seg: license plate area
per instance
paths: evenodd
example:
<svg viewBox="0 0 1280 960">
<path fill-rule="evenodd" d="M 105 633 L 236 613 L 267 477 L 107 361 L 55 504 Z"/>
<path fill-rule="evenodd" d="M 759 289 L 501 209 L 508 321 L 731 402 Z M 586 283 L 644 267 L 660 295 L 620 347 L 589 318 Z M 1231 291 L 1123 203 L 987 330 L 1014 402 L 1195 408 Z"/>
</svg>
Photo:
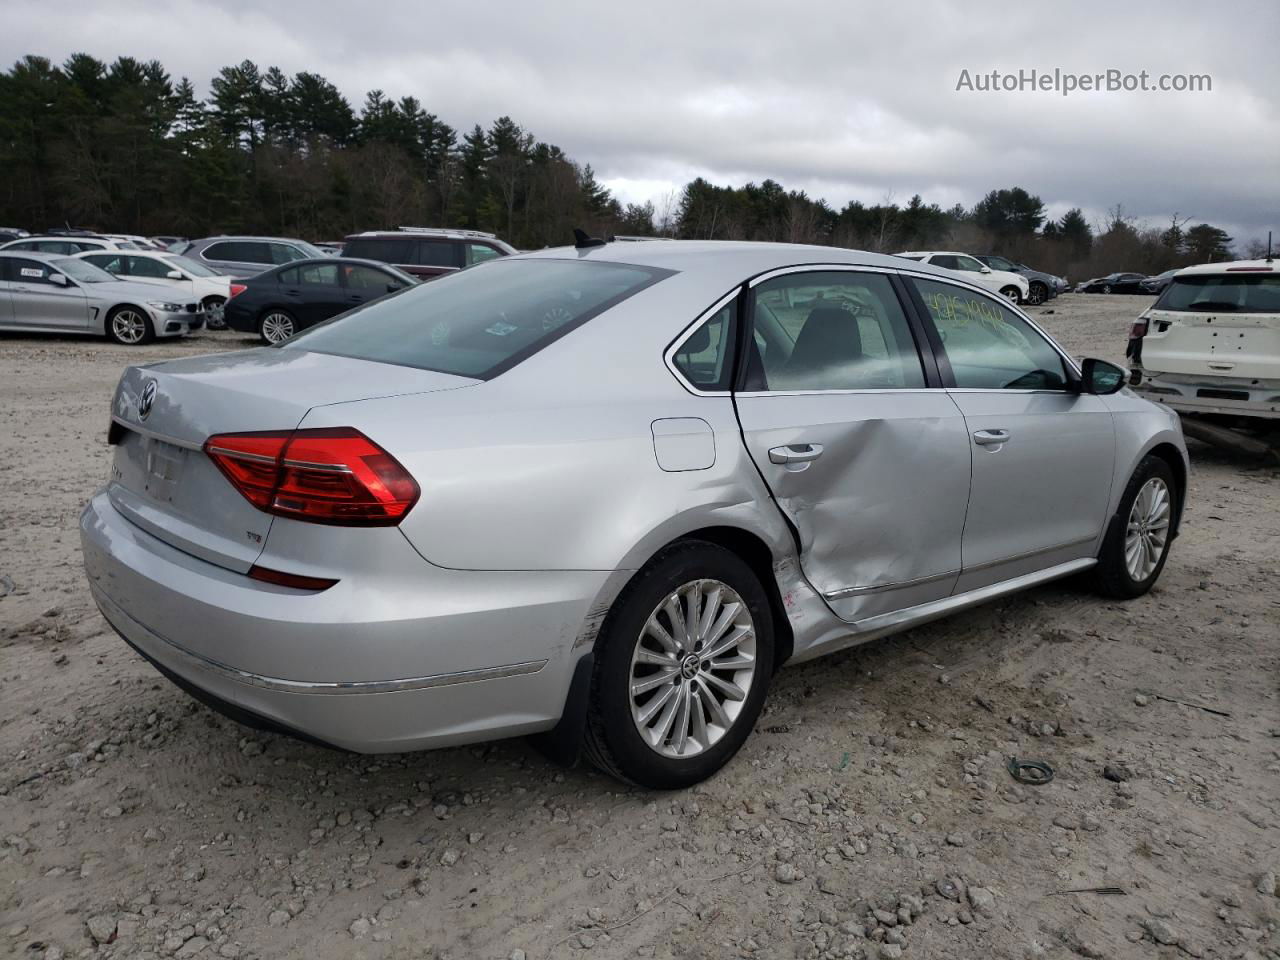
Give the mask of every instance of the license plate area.
<svg viewBox="0 0 1280 960">
<path fill-rule="evenodd" d="M 174 444 L 153 438 L 143 438 L 145 446 L 144 454 L 146 467 L 146 474 L 144 480 L 144 492 L 153 499 L 172 504 L 176 490 L 184 472 L 189 451 Z"/>
</svg>

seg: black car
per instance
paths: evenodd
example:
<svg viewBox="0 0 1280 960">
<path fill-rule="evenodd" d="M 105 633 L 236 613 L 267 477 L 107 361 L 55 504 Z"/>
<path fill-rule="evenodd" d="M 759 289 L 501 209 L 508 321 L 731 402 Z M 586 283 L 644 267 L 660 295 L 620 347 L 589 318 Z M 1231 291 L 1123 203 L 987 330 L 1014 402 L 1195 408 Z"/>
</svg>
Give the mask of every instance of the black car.
<svg viewBox="0 0 1280 960">
<path fill-rule="evenodd" d="M 1167 287 L 1172 280 L 1173 276 L 1183 268 L 1174 268 L 1154 276 L 1148 277 L 1141 281 L 1140 286 L 1143 292 L 1153 294 L 1159 294 Z"/>
<path fill-rule="evenodd" d="M 230 288 L 231 296 L 224 308 L 224 318 L 229 329 L 258 334 L 265 343 L 274 344 L 282 342 L 301 330 L 390 293 L 417 284 L 415 278 L 387 264 L 352 258 L 320 258 L 296 261 L 240 281 L 233 282 Z"/>
<path fill-rule="evenodd" d="M 1080 292 L 1091 293 L 1120 294 L 1141 294 L 1145 292 L 1141 285 L 1141 281 L 1147 279 L 1146 275 L 1136 273 L 1118 272 L 1088 281 L 1077 288 Z"/>
</svg>

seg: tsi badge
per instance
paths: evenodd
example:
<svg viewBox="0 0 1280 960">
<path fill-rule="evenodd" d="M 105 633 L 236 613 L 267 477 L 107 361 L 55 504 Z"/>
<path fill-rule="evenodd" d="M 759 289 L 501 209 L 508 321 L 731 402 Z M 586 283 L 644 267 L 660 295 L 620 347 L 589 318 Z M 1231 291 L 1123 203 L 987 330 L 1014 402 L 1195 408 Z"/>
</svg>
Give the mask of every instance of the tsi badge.
<svg viewBox="0 0 1280 960">
<path fill-rule="evenodd" d="M 154 404 L 158 390 L 158 383 L 154 380 L 148 380 L 142 390 L 138 405 L 138 412 L 140 420 L 146 420 L 150 413 Z"/>
</svg>

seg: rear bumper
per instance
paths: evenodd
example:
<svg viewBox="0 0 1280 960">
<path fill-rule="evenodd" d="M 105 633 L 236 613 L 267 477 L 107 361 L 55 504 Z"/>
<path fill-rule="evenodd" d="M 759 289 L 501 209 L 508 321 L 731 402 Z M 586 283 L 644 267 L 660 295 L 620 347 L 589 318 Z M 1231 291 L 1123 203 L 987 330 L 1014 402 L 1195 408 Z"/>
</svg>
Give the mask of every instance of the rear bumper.
<svg viewBox="0 0 1280 960">
<path fill-rule="evenodd" d="M 180 552 L 130 524 L 101 493 L 87 505 L 81 519 L 82 548 L 92 593 L 107 622 L 131 645 L 170 677 L 234 718 L 357 752 L 387 752 L 432 748 L 550 730 L 562 714 L 576 660 L 588 650 L 573 643 L 606 574 L 460 572 L 433 567 L 411 552 L 391 559 L 400 568 L 415 559 L 407 574 L 411 587 L 395 579 L 381 587 L 354 576 L 319 594 L 266 585 Z"/>
<path fill-rule="evenodd" d="M 1154 373 L 1135 366 L 1131 372 L 1132 389 L 1147 400 L 1163 404 L 1181 412 L 1274 419 L 1280 418 L 1280 383 L 1272 381 L 1255 381 L 1242 378 L 1200 377 L 1178 374 Z"/>
</svg>

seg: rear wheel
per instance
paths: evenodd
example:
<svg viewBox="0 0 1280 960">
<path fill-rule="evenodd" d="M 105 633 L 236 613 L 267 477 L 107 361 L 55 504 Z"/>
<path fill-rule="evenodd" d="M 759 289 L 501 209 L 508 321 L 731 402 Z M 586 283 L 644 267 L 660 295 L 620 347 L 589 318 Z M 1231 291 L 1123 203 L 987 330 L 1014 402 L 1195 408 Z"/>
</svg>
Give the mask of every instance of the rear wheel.
<svg viewBox="0 0 1280 960">
<path fill-rule="evenodd" d="M 144 344 L 154 339 L 155 334 L 150 319 L 141 308 L 129 305 L 115 307 L 108 315 L 105 324 L 105 330 L 109 339 L 122 345 L 133 346 Z"/>
<path fill-rule="evenodd" d="M 259 321 L 259 334 L 264 343 L 272 345 L 284 342 L 293 336 L 296 331 L 295 321 L 291 314 L 282 310 L 273 309 L 264 314 Z"/>
<path fill-rule="evenodd" d="M 1130 480 L 1104 542 L 1094 574 L 1096 586 L 1106 596 L 1127 599 L 1138 597 L 1150 590 L 1162 571 L 1170 549 L 1178 495 L 1176 481 L 1169 465 L 1159 457 L 1147 456 L 1141 461 Z"/>
<path fill-rule="evenodd" d="M 735 754 L 750 733 L 762 708 L 774 663 L 774 641 L 769 600 L 756 575 L 742 559 L 722 547 L 701 541 L 686 541 L 665 550 L 630 582 L 613 606 L 598 640 L 585 740 L 586 753 L 599 768 L 621 779 L 658 790 L 688 787 L 714 774 Z"/>
<path fill-rule="evenodd" d="M 1018 304 L 1021 300 L 1020 290 L 1013 286 L 1009 286 L 1001 289 L 1000 294 L 1014 304 Z"/>
<path fill-rule="evenodd" d="M 206 327 L 212 329 L 222 329 L 226 327 L 223 310 L 227 299 L 219 296 L 209 296 L 204 299 L 201 305 L 206 317 Z"/>
</svg>

